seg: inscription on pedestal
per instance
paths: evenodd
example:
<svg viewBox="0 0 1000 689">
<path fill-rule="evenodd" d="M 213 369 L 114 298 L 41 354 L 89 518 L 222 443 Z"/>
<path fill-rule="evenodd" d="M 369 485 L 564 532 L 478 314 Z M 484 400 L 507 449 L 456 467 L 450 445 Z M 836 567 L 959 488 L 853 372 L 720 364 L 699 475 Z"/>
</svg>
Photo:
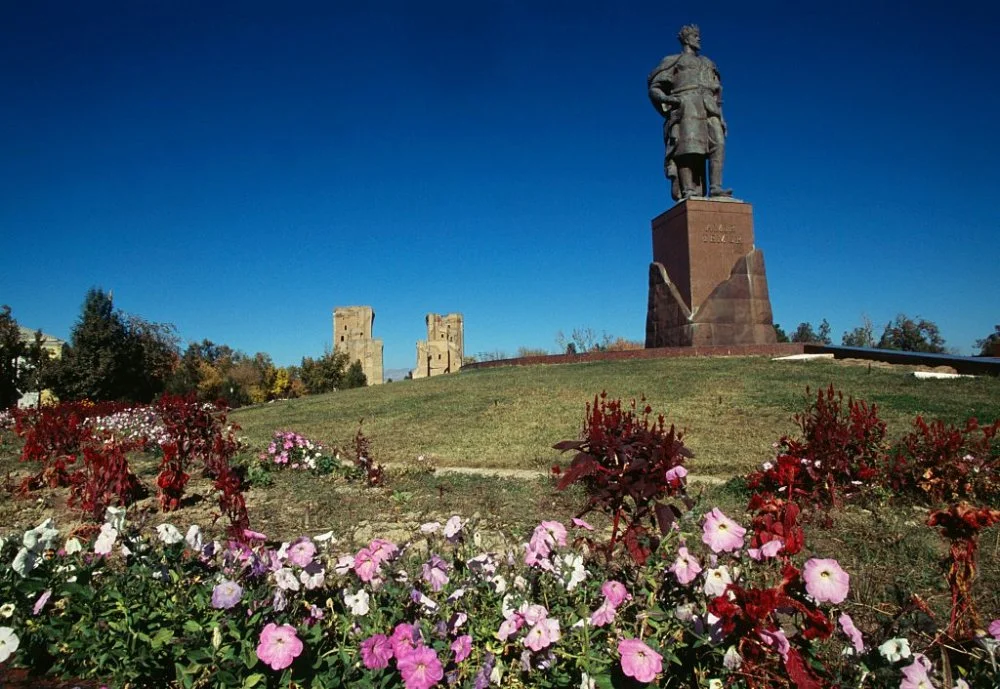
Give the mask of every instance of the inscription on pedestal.
<svg viewBox="0 0 1000 689">
<path fill-rule="evenodd" d="M 714 225 L 709 225 L 704 229 L 701 240 L 703 243 L 736 244 L 744 244 L 743 238 L 737 230 L 735 225 L 728 224 L 716 224 Z"/>
</svg>

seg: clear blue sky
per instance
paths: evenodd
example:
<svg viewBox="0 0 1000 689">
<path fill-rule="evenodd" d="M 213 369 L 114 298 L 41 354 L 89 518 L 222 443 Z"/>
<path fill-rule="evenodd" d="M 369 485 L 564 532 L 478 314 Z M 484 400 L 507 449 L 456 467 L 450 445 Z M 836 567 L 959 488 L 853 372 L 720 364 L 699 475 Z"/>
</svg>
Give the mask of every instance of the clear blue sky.
<svg viewBox="0 0 1000 689">
<path fill-rule="evenodd" d="M 651 219 L 672 205 L 662 171 L 661 121 L 647 100 L 645 77 L 663 56 L 677 51 L 676 31 L 687 22 L 701 24 L 703 52 L 721 68 L 729 133 L 725 184 L 754 206 L 757 244 L 765 254 L 775 319 L 790 331 L 800 321 L 830 320 L 835 341 L 868 314 L 878 329 L 900 312 L 937 321 L 947 344 L 965 354 L 1000 321 L 998 290 L 1000 11 L 994 2 L 691 3 L 667 2 L 331 2 L 40 1 L 0 5 L 0 297 L 21 324 L 67 339 L 89 286 L 113 289 L 117 307 L 151 321 L 175 323 L 184 341 L 209 339 L 289 365 L 330 345 L 333 306 L 369 304 L 376 310 L 375 333 L 385 341 L 385 368 L 413 367 L 427 312 L 463 312 L 467 353 L 527 346 L 554 349 L 556 331 L 583 327 L 640 340 L 644 338 Z"/>
</svg>

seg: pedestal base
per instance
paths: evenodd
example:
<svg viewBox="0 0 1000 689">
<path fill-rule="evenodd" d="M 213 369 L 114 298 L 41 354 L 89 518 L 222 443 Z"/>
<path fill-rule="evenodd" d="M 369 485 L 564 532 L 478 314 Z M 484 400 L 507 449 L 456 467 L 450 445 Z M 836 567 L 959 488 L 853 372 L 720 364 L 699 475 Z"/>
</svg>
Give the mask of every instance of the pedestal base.
<svg viewBox="0 0 1000 689">
<path fill-rule="evenodd" d="M 752 206 L 743 202 L 688 199 L 653 221 L 653 262 L 650 266 L 646 337 L 645 347 L 692 346 L 750 344 L 772 344 L 776 343 L 763 256 L 753 245 Z"/>
</svg>

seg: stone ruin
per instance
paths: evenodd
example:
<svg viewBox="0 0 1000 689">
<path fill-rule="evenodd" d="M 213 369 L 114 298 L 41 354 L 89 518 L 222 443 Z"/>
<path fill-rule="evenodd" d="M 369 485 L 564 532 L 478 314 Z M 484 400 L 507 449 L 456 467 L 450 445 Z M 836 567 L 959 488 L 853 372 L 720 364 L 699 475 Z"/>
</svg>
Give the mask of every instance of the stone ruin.
<svg viewBox="0 0 1000 689">
<path fill-rule="evenodd" d="M 427 339 L 416 343 L 417 357 L 416 367 L 412 373 L 412 378 L 418 379 L 456 372 L 461 369 L 464 349 L 463 334 L 463 318 L 461 314 L 453 313 L 444 316 L 432 313 L 426 316 Z"/>
<path fill-rule="evenodd" d="M 368 306 L 335 307 L 333 321 L 334 348 L 346 352 L 352 363 L 359 360 L 369 385 L 379 385 L 383 383 L 383 341 L 372 337 L 373 326 L 375 314 L 372 308 Z"/>
</svg>

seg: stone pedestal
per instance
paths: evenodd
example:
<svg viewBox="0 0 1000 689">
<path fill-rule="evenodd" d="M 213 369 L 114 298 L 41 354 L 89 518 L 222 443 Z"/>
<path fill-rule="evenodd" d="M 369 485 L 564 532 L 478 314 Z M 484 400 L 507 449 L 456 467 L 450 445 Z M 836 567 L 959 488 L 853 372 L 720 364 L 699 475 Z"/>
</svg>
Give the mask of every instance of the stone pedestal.
<svg viewBox="0 0 1000 689">
<path fill-rule="evenodd" d="M 653 261 L 650 266 L 646 337 L 645 347 L 693 346 L 750 344 L 772 344 L 776 341 L 762 253 L 754 247 L 752 205 L 735 200 L 687 199 L 652 221 Z"/>
</svg>

